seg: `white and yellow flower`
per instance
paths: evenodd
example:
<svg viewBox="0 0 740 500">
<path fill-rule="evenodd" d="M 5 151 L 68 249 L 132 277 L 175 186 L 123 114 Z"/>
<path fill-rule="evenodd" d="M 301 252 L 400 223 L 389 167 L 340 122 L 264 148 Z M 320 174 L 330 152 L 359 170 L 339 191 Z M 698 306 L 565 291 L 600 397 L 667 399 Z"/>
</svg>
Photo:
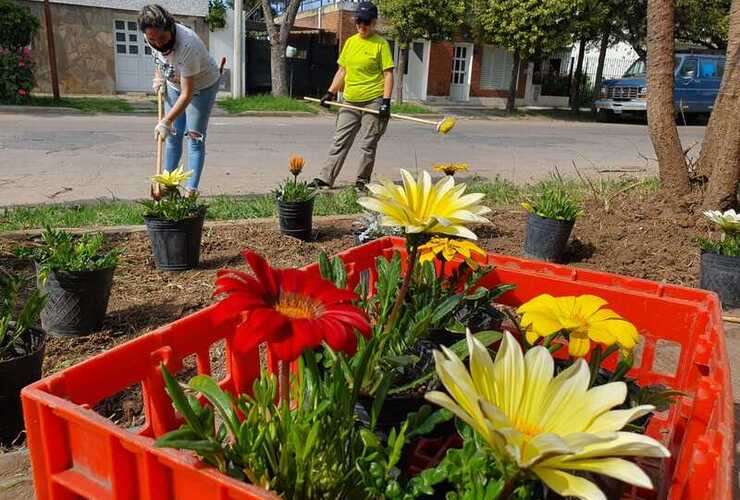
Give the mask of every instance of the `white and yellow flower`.
<svg viewBox="0 0 740 500">
<path fill-rule="evenodd" d="M 520 344 L 506 331 L 494 362 L 483 344 L 467 332 L 467 339 L 470 356 L 470 372 L 452 351 L 442 346 L 444 353 L 434 351 L 437 374 L 450 395 L 436 391 L 426 394 L 428 400 L 448 409 L 472 427 L 485 441 L 499 459 L 513 464 L 536 475 L 546 486 L 562 496 L 593 500 L 606 500 L 606 495 L 592 482 L 571 472 L 576 471 L 590 472 L 609 476 L 642 488 L 652 489 L 652 482 L 641 468 L 622 457 L 668 457 L 671 453 L 661 444 L 648 436 L 621 431 L 626 424 L 654 410 L 653 406 L 645 405 L 623 410 L 611 410 L 625 401 L 627 390 L 625 382 L 614 382 L 589 389 L 590 373 L 587 364 L 582 358 L 554 377 L 554 361 L 549 351 L 543 346 L 533 347 L 524 356 Z"/>
<path fill-rule="evenodd" d="M 570 356 L 583 357 L 589 352 L 592 341 L 609 346 L 616 343 L 624 350 L 632 350 L 641 339 L 635 327 L 613 310 L 604 308 L 608 302 L 598 296 L 590 295 L 556 297 L 543 293 L 520 306 L 517 312 L 522 315 L 521 323 L 526 332 L 527 341 L 532 345 L 541 337 L 547 337 L 562 331 L 567 337 Z"/>
<path fill-rule="evenodd" d="M 193 170 L 185 172 L 182 166 L 170 172 L 163 172 L 152 177 L 151 176 L 151 181 L 168 188 L 174 188 L 178 187 L 186 180 L 190 178 L 193 174 Z"/>
<path fill-rule="evenodd" d="M 421 233 L 450 235 L 476 240 L 477 236 L 465 226 L 472 223 L 486 223 L 490 221 L 482 216 L 491 210 L 479 204 L 484 196 L 481 192 L 465 194 L 466 184 L 455 185 L 454 177 L 446 177 L 433 184 L 430 173 L 424 170 L 418 179 L 414 179 L 408 171 L 401 169 L 403 185 L 399 186 L 387 179 L 380 184 L 371 184 L 367 186 L 372 196 L 359 198 L 358 203 L 367 209 L 382 214 L 382 225 L 402 228 L 406 233 L 413 234 Z"/>
<path fill-rule="evenodd" d="M 735 212 L 735 210 L 731 209 L 724 212 L 715 210 L 713 211 L 705 211 L 704 214 L 707 218 L 720 227 L 725 233 L 731 233 L 740 232 L 740 214 Z"/>
</svg>

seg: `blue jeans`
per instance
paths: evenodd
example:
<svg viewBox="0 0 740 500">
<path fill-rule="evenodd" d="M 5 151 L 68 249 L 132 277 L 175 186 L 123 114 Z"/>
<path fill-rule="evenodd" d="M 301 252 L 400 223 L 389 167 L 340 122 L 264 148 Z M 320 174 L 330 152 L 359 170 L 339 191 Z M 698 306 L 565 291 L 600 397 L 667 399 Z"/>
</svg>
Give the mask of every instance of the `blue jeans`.
<svg viewBox="0 0 740 500">
<path fill-rule="evenodd" d="M 171 172 L 177 168 L 182 155 L 184 136 L 188 136 L 188 158 L 186 171 L 193 171 L 193 175 L 186 181 L 185 187 L 190 190 L 196 190 L 199 184 L 205 160 L 205 141 L 208 122 L 216 97 L 218 86 L 218 82 L 210 87 L 195 92 L 184 113 L 177 117 L 172 124 L 175 134 L 170 136 L 166 139 L 164 159 L 164 171 Z M 179 97 L 181 92 L 171 86 L 165 84 L 165 112 L 169 111 Z"/>
</svg>

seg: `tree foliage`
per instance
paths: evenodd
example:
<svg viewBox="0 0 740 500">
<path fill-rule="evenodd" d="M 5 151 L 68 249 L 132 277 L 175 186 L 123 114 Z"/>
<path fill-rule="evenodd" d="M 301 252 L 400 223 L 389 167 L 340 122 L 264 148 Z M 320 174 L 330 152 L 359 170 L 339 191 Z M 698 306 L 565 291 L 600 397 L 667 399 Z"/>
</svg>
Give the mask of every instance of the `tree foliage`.
<svg viewBox="0 0 740 500">
<path fill-rule="evenodd" d="M 378 6 L 384 20 L 388 23 L 386 33 L 395 39 L 403 43 L 408 43 L 415 39 L 425 39 L 433 41 L 438 41 L 450 38 L 454 35 L 460 26 L 465 11 L 464 4 L 461 0 L 378 0 Z"/>
<path fill-rule="evenodd" d="M 32 14 L 28 8 L 19 5 L 15 2 L 11 0 L 0 0 L 0 48 L 16 51 L 30 44 L 33 36 L 39 28 L 39 20 Z"/>
<path fill-rule="evenodd" d="M 474 31 L 481 40 L 507 49 L 513 52 L 517 50 L 524 59 L 538 55 L 551 53 L 569 46 L 572 42 L 572 21 L 583 5 L 583 0 L 472 0 L 471 24 Z"/>
</svg>

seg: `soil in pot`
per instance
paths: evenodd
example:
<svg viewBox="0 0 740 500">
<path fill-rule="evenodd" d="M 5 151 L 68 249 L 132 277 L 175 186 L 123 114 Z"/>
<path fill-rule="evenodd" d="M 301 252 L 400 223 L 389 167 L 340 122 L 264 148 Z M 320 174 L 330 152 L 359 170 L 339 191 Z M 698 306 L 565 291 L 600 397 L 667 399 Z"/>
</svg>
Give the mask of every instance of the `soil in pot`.
<svg viewBox="0 0 740 500">
<path fill-rule="evenodd" d="M 298 202 L 277 201 L 279 222 L 279 228 L 282 233 L 299 239 L 305 241 L 310 241 L 312 237 L 312 221 L 314 202 L 312 197 L 310 200 Z"/>
<path fill-rule="evenodd" d="M 199 265 L 202 233 L 206 210 L 204 209 L 198 214 L 181 220 L 175 221 L 152 218 L 145 218 L 145 222 L 151 243 L 155 264 L 158 269 L 170 271 L 181 271 L 195 268 Z"/>
<path fill-rule="evenodd" d="M 700 271 L 700 287 L 703 289 L 713 291 L 718 294 L 723 306 L 728 309 L 736 308 L 740 307 L 740 256 L 726 256 L 708 252 L 702 252 L 701 256 Z"/>
<path fill-rule="evenodd" d="M 106 315 L 115 267 L 110 268 L 84 271 L 51 271 L 44 284 L 38 283 L 39 288 L 47 294 L 47 302 L 41 313 L 41 323 L 44 330 L 53 335 L 72 336 L 86 335 L 100 330 Z"/>
<path fill-rule="evenodd" d="M 524 256 L 552 262 L 564 262 L 568 242 L 575 221 L 564 221 L 545 218 L 536 214 L 530 213 L 527 220 L 524 248 Z"/>
<path fill-rule="evenodd" d="M 24 428 L 20 394 L 21 389 L 27 385 L 37 381 L 41 378 L 43 358 L 44 360 L 46 334 L 40 330 L 34 329 L 28 331 L 22 346 L 13 353 L 15 357 L 0 361 L 0 445 L 9 446 L 17 442 L 17 438 Z"/>
</svg>

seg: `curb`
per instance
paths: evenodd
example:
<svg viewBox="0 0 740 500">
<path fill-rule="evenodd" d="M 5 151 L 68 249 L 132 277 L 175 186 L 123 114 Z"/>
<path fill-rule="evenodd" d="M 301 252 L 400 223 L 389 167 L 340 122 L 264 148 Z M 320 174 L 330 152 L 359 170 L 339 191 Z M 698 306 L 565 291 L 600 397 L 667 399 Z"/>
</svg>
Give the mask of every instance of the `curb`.
<svg viewBox="0 0 740 500">
<path fill-rule="evenodd" d="M 129 234 L 146 232 L 146 225 L 140 225 L 104 226 L 98 226 L 75 228 L 55 228 L 75 234 L 101 233 L 106 235 L 123 234 Z M 225 220 L 205 221 L 204 228 L 211 229 L 243 225 L 258 225 L 276 222 L 277 216 L 257 218 Z M 0 233 L 0 239 L 21 240 L 36 237 L 41 235 L 43 229 L 29 229 Z M 351 220 L 355 220 L 358 214 L 352 215 L 338 215 L 316 216 L 313 217 L 314 222 L 323 223 L 339 222 Z"/>
<path fill-rule="evenodd" d="M 308 112 L 304 111 L 246 111 L 238 113 L 227 113 L 220 117 L 314 117 L 319 115 L 319 113 Z"/>
</svg>

